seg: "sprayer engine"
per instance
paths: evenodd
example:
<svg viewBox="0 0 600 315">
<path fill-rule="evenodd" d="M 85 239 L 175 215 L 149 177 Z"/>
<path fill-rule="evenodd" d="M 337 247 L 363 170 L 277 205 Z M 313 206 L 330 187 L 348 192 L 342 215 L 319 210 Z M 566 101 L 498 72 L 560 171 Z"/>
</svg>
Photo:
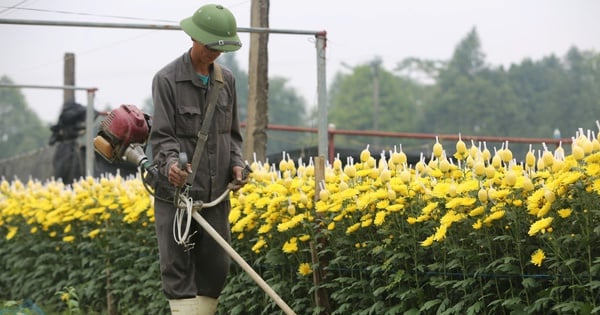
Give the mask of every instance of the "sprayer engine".
<svg viewBox="0 0 600 315">
<path fill-rule="evenodd" d="M 96 151 L 110 163 L 120 160 L 131 162 L 139 166 L 147 161 L 143 147 L 148 139 L 151 126 L 151 120 L 149 115 L 145 114 L 134 105 L 121 105 L 120 107 L 110 112 L 109 114 L 102 122 L 98 133 L 94 140 L 94 146 Z"/>
</svg>

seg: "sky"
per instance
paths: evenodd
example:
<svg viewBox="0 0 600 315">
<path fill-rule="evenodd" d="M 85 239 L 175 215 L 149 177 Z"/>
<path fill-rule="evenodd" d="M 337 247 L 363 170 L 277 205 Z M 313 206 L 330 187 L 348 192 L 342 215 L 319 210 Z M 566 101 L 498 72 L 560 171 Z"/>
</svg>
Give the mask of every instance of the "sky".
<svg viewBox="0 0 600 315">
<path fill-rule="evenodd" d="M 269 27 L 278 30 L 327 31 L 326 64 L 327 86 L 331 83 L 336 72 L 349 73 L 352 67 L 366 64 L 378 57 L 386 70 L 391 71 L 402 60 L 409 57 L 424 59 L 450 60 L 457 44 L 474 28 L 478 32 L 486 62 L 492 66 L 517 64 L 528 58 L 536 61 L 552 54 L 562 58 L 573 45 L 581 50 L 600 51 L 600 1 L 594 0 L 409 0 L 301 0 L 270 0 Z M 7 75 L 15 84 L 61 86 L 63 82 L 64 54 L 75 53 L 75 82 L 78 87 L 98 88 L 93 102 L 96 109 L 116 108 L 122 104 L 132 104 L 142 107 L 151 94 L 151 78 L 162 67 L 185 52 L 192 45 L 189 37 L 182 30 L 150 30 L 0 24 L 0 76 Z M 165 0 L 0 0 L 0 20 L 36 20 L 142 24 L 178 25 L 180 20 L 193 14 L 197 8 L 209 2 L 184 0 L 169 1 Z M 287 77 L 289 86 L 297 90 L 309 107 L 317 104 L 317 66 L 315 37 L 311 35 L 272 34 L 269 38 L 269 76 Z M 64 96 L 61 90 L 22 88 L 27 104 L 46 122 L 53 123 L 58 119 Z M 250 0 L 222 0 L 217 2 L 231 10 L 241 28 L 250 28 Z M 249 33 L 239 33 L 244 47 L 235 53 L 235 58 L 244 70 L 248 70 Z M 87 105 L 86 91 L 77 91 L 75 101 Z"/>
</svg>

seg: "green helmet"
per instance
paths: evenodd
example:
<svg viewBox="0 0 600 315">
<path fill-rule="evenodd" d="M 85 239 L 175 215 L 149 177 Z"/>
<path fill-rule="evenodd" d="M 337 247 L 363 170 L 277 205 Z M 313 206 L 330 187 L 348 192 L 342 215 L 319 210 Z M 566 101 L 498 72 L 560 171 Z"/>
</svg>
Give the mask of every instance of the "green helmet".
<svg viewBox="0 0 600 315">
<path fill-rule="evenodd" d="M 203 44 L 209 48 L 225 52 L 235 51 L 239 49 L 242 45 L 237 34 L 237 24 L 234 16 L 229 10 L 220 5 L 213 4 L 209 4 L 201 7 L 190 17 L 183 19 L 180 23 L 181 28 L 190 36 L 195 40 Z"/>
</svg>

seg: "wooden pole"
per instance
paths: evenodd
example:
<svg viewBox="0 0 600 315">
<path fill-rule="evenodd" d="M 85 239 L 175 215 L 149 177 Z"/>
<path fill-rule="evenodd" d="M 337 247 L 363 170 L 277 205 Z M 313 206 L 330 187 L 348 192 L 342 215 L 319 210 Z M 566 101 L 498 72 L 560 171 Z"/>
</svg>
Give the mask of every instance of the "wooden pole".
<svg viewBox="0 0 600 315">
<path fill-rule="evenodd" d="M 75 54 L 71 53 L 65 53 L 64 58 L 64 79 L 63 86 L 75 86 Z M 75 102 L 75 89 L 63 89 L 63 105 L 69 102 Z"/>
<path fill-rule="evenodd" d="M 329 314 L 329 310 L 330 306 L 329 302 L 329 298 L 325 289 L 321 286 L 324 276 L 324 268 L 328 262 L 317 255 L 328 243 L 322 238 L 317 238 L 311 242 L 310 246 L 311 248 L 311 255 L 313 267 L 313 281 L 314 285 L 317 289 L 315 291 L 315 299 L 316 305 L 320 310 L 320 314 Z M 322 155 L 315 158 L 315 201 L 319 201 L 319 193 L 321 190 L 320 183 L 324 183 L 325 177 L 325 164 L 326 158 Z M 315 213 L 316 219 L 317 230 L 322 229 L 322 215 L 319 213 Z M 318 231 L 317 235 L 321 235 Z"/>
<path fill-rule="evenodd" d="M 266 131 L 268 123 L 268 39 L 268 33 L 251 33 L 250 38 L 248 90 L 247 115 L 247 120 L 246 131 L 243 148 L 243 155 L 246 160 L 252 160 L 254 154 L 259 161 L 264 161 L 266 157 L 266 150 L 267 136 Z M 251 7 L 251 26 L 255 27 L 268 28 L 269 0 L 252 0 Z"/>
</svg>

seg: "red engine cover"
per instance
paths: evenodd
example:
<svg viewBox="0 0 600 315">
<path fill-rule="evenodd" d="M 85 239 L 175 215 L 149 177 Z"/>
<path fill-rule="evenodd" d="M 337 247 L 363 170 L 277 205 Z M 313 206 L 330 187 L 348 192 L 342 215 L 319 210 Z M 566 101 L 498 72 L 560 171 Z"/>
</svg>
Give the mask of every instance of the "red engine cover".
<svg viewBox="0 0 600 315">
<path fill-rule="evenodd" d="M 114 110 L 111 111 L 107 118 L 102 122 L 103 131 L 113 138 L 113 141 L 119 141 L 118 145 L 125 147 L 133 143 L 145 143 L 149 135 L 149 128 L 143 112 L 134 105 L 125 104 Z"/>
</svg>

